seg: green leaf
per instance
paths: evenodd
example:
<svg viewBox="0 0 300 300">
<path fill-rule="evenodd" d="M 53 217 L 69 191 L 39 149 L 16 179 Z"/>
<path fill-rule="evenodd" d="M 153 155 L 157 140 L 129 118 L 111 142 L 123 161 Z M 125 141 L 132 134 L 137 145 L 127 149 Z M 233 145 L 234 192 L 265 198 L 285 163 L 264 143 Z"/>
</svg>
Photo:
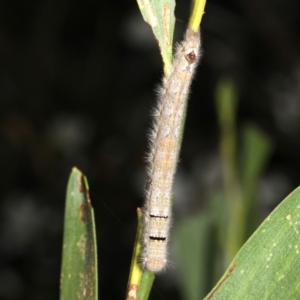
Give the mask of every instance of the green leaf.
<svg viewBox="0 0 300 300">
<path fill-rule="evenodd" d="M 240 181 L 240 174 L 237 162 L 237 136 L 236 115 L 238 100 L 237 91 L 234 82 L 228 78 L 224 78 L 219 81 L 216 90 L 216 105 L 217 113 L 220 125 L 221 136 L 220 141 L 220 148 L 222 163 L 222 168 L 226 206 L 224 211 L 227 221 L 226 227 L 220 229 L 225 231 L 226 238 L 223 245 L 225 252 L 225 265 L 228 266 L 228 265 L 236 254 L 244 242 L 245 222 L 245 216 L 244 218 L 245 209 L 242 197 L 242 193 Z"/>
<path fill-rule="evenodd" d="M 251 195 L 250 200 L 248 196 L 247 202 L 253 203 L 252 202 L 257 188 L 257 184 L 261 174 L 265 167 L 267 160 L 270 156 L 272 145 L 270 139 L 258 128 L 254 124 L 249 124 L 243 128 L 243 140 L 242 163 L 243 184 L 243 191 L 245 195 Z"/>
<path fill-rule="evenodd" d="M 66 197 L 66 203 L 64 224 L 63 255 L 61 277 L 61 291 L 60 300 L 78 299 L 93 300 L 98 300 L 97 264 L 97 255 L 95 225 L 93 209 L 90 201 L 88 184 L 86 178 L 77 168 L 73 168 L 69 179 Z"/>
<path fill-rule="evenodd" d="M 206 2 L 206 0 L 193 0 L 193 6 L 192 11 L 190 17 L 189 24 L 189 28 L 193 30 L 194 31 L 198 31 L 202 18 L 204 14 L 204 10 Z"/>
<path fill-rule="evenodd" d="M 242 169 L 241 173 L 242 175 L 243 199 L 246 211 L 245 216 L 247 219 L 247 227 L 245 233 L 246 237 L 250 236 L 257 227 L 260 221 L 259 208 L 259 204 L 257 200 L 257 193 L 259 181 L 262 173 L 270 156 L 273 147 L 269 137 L 253 124 L 248 124 L 243 129 L 242 140 L 243 138 L 242 149 L 242 157 L 241 161 Z"/>
<path fill-rule="evenodd" d="M 155 274 L 152 272 L 145 270 L 144 270 L 142 274 L 142 277 L 140 283 L 140 288 L 139 288 L 137 300 L 144 300 L 148 299 L 152 288 L 155 277 Z"/>
<path fill-rule="evenodd" d="M 153 1 L 149 0 L 137 0 L 139 7 L 145 21 L 150 25 L 155 36 L 158 42 L 162 57 L 163 58 L 165 74 L 167 75 L 172 61 L 173 31 L 174 33 L 175 19 L 174 14 L 175 4 L 175 0 L 157 0 Z"/>
<path fill-rule="evenodd" d="M 127 289 L 126 298 L 128 300 L 134 300 L 132 299 L 143 300 L 148 299 L 155 277 L 154 273 L 148 271 L 144 269 L 142 269 L 141 264 L 140 258 L 142 245 L 141 243 L 142 239 L 142 211 L 138 207 L 137 211 L 138 221 L 138 225 L 136 237 L 133 254 L 131 264 L 130 272 Z"/>
<path fill-rule="evenodd" d="M 212 299 L 216 300 L 223 299 L 237 300 L 270 299 L 299 299 L 300 291 L 300 222 L 300 187 L 298 187 L 276 208 L 251 237 L 237 254 L 227 271 L 215 287 L 205 299 Z"/>
<path fill-rule="evenodd" d="M 183 299 L 190 300 L 198 300 L 204 297 L 212 283 L 212 278 L 213 268 L 210 263 L 213 254 L 214 254 L 212 242 L 217 239 L 213 234 L 211 218 L 206 214 L 200 213 L 182 222 L 175 227 L 174 238 L 176 245 L 176 249 L 178 249 L 178 264 L 180 268 L 180 273 L 179 271 L 181 289 L 183 297 Z"/>
</svg>

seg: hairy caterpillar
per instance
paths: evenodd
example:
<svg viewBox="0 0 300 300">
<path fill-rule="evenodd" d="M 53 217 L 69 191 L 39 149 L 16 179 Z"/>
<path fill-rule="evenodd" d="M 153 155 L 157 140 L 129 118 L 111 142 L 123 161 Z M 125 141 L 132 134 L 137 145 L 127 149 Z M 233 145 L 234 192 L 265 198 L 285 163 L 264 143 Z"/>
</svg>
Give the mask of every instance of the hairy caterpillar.
<svg viewBox="0 0 300 300">
<path fill-rule="evenodd" d="M 201 41 L 199 32 L 195 32 L 188 28 L 183 41 L 177 46 L 168 77 L 164 78 L 162 86 L 159 91 L 158 102 L 154 112 L 154 120 L 152 129 L 150 133 L 150 148 L 148 158 L 148 185 L 146 191 L 146 199 L 143 210 L 144 221 L 142 263 L 144 267 L 153 272 L 159 272 L 165 268 L 167 261 L 167 247 L 168 243 L 171 218 L 171 208 L 172 186 L 178 158 L 183 120 L 189 92 L 193 77 L 200 58 L 200 53 Z"/>
</svg>

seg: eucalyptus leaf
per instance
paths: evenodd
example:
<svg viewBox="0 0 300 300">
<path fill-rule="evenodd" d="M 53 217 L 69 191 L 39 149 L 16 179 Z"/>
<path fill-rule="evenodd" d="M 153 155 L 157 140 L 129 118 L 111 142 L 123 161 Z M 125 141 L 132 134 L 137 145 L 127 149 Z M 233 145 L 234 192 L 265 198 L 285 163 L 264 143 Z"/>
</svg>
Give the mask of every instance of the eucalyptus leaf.
<svg viewBox="0 0 300 300">
<path fill-rule="evenodd" d="M 157 0 L 153 1 L 149 0 L 137 0 L 140 10 L 145 21 L 150 25 L 155 36 L 158 42 L 164 65 L 165 74 L 167 75 L 170 66 L 172 61 L 173 31 L 174 33 L 175 19 L 174 13 L 175 5 L 175 0 Z"/>
<path fill-rule="evenodd" d="M 216 300 L 225 299 L 235 300 L 272 299 L 283 299 L 287 300 L 292 299 L 299 299 L 300 291 L 300 187 L 298 187 L 276 208 L 249 239 L 236 256 L 226 272 L 215 287 L 205 299 L 212 299 Z"/>
<path fill-rule="evenodd" d="M 83 300 L 98 300 L 97 265 L 97 256 L 96 239 L 94 215 L 93 209 L 90 201 L 88 184 L 86 178 L 77 168 L 73 168 L 69 180 L 67 189 L 64 225 L 63 254 L 61 277 L 61 289 L 60 300 L 78 299 Z"/>
</svg>

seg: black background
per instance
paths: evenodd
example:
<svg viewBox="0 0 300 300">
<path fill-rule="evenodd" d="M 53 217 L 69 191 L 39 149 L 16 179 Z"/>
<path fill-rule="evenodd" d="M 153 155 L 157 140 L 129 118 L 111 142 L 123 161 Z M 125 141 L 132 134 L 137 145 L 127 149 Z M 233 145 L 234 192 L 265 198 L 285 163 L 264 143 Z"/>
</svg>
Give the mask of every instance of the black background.
<svg viewBox="0 0 300 300">
<path fill-rule="evenodd" d="M 162 76 L 162 64 L 157 45 L 149 27 L 144 24 L 135 0 L 100 1 L 24 0 L 22 1 L 0 1 L 0 187 L 0 299 L 58 299 L 65 189 L 71 168 L 76 165 L 87 175 L 90 185 L 92 202 L 96 213 L 99 259 L 100 299 L 124 299 L 136 225 L 136 208 L 142 206 L 145 169 L 146 133 L 150 123 L 150 110 L 155 100 L 155 89 Z M 175 191 L 175 218 L 180 219 L 202 208 L 207 193 L 220 188 L 220 162 L 218 154 L 219 132 L 214 103 L 214 93 L 217 82 L 223 76 L 229 76 L 236 83 L 239 95 L 238 127 L 249 121 L 263 130 L 273 143 L 273 150 L 260 185 L 263 216 L 299 184 L 300 116 L 300 75 L 299 60 L 300 2 L 296 0 L 238 0 L 224 1 L 208 0 L 202 26 L 203 58 L 192 87 Z M 157 278 L 153 299 L 181 299 L 176 280 L 176 261 L 175 268 Z M 175 40 L 181 40 L 188 19 L 190 2 L 179 0 L 176 9 L 176 27 Z"/>
</svg>

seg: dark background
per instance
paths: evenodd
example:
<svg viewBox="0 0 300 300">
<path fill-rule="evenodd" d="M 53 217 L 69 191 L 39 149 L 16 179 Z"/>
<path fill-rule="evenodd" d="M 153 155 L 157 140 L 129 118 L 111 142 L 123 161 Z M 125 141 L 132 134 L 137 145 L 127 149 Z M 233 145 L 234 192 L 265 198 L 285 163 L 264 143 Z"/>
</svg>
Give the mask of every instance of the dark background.
<svg viewBox="0 0 300 300">
<path fill-rule="evenodd" d="M 162 75 L 162 64 L 157 45 L 149 27 L 144 24 L 135 0 L 102 0 L 77 1 L 55 0 L 0 1 L 0 183 L 0 299 L 58 299 L 65 189 L 71 168 L 76 165 L 88 176 L 92 201 L 96 213 L 99 257 L 100 299 L 124 299 L 136 226 L 136 208 L 142 205 L 145 176 L 145 152 L 147 148 L 146 133 L 150 123 L 149 112 L 155 101 L 154 90 Z M 192 88 L 175 191 L 175 218 L 183 219 L 193 211 L 201 210 L 206 194 L 220 187 L 220 159 L 218 153 L 219 130 L 215 112 L 214 95 L 216 85 L 221 76 L 229 76 L 235 81 L 239 93 L 238 126 L 250 121 L 263 130 L 273 143 L 273 151 L 261 182 L 259 192 L 264 213 L 269 211 L 300 183 L 300 178 L 300 77 L 299 58 L 300 2 L 296 0 L 235 0 L 227 1 L 207 0 L 206 13 L 203 18 L 202 35 L 204 55 Z M 157 278 L 153 299 L 181 299 L 176 279 L 176 260 L 175 267 Z M 176 29 L 175 40 L 181 40 L 188 18 L 190 1 L 178 0 L 176 11 Z"/>
</svg>

